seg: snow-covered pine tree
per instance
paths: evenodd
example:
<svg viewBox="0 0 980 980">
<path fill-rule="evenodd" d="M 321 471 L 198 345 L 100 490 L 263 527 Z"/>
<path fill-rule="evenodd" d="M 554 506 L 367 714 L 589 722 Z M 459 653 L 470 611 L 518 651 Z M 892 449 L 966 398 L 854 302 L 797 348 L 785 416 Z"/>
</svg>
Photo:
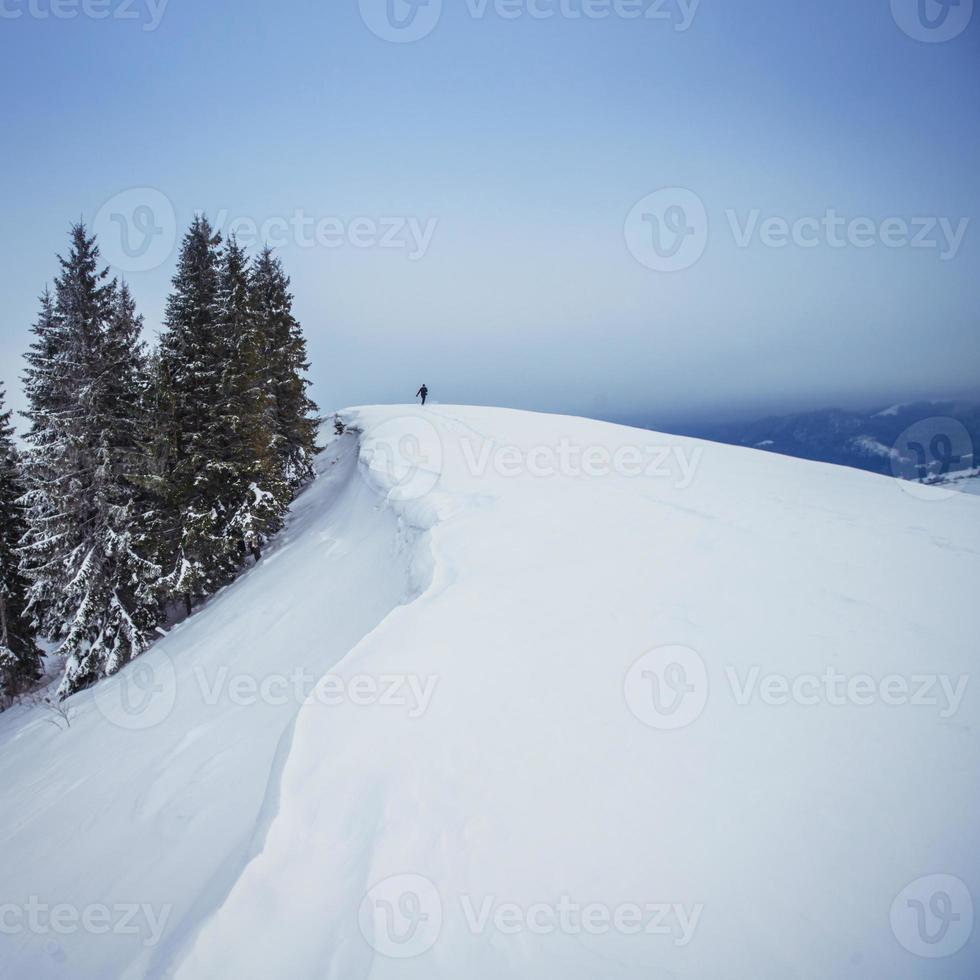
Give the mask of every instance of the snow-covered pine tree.
<svg viewBox="0 0 980 980">
<path fill-rule="evenodd" d="M 23 543 L 24 567 L 39 608 L 45 607 L 68 662 L 59 692 L 64 697 L 116 671 L 148 646 L 156 618 L 149 590 L 159 571 L 135 549 L 134 487 L 129 478 L 139 465 L 138 408 L 142 395 L 144 350 L 139 338 L 141 324 L 128 291 L 109 280 L 107 270 L 99 268 L 99 248 L 81 223 L 71 229 L 71 248 L 56 283 L 54 308 L 47 329 L 39 333 L 28 355 L 29 440 L 33 447 L 28 473 L 29 529 Z M 44 402 L 51 395 L 54 410 Z"/>
<path fill-rule="evenodd" d="M 71 414 L 71 379 L 63 354 L 67 346 L 63 325 L 56 315 L 54 299 L 46 288 L 40 299 L 41 309 L 32 329 L 34 338 L 25 357 L 28 366 L 24 376 L 24 387 L 30 409 L 25 413 L 30 424 L 26 437 L 31 449 L 22 459 L 27 494 L 27 531 L 21 544 L 23 566 L 35 572 L 29 576 L 28 611 L 36 631 L 52 639 L 62 638 L 67 610 L 64 605 L 63 582 L 59 574 L 62 556 L 73 540 L 73 525 L 64 509 L 55 506 L 67 451 L 67 431 Z"/>
<path fill-rule="evenodd" d="M 309 365 L 303 331 L 292 311 L 292 295 L 289 290 L 289 282 L 280 260 L 266 247 L 254 261 L 251 278 L 253 307 L 262 338 L 265 382 L 272 395 L 274 412 L 275 444 L 282 475 L 293 491 L 313 477 L 313 462 L 317 449 L 318 408 L 306 393 L 310 383 L 306 376 Z"/>
<path fill-rule="evenodd" d="M 43 631 L 53 639 L 64 639 L 77 612 L 69 586 L 82 566 L 97 518 L 94 496 L 95 444 L 88 421 L 92 411 L 93 387 L 102 335 L 111 307 L 113 288 L 106 271 L 98 269 L 98 249 L 81 224 L 72 227 L 69 257 L 59 259 L 62 271 L 56 280 L 53 306 L 42 300 L 42 312 L 34 327 L 35 339 L 27 354 L 28 369 L 25 380 L 31 426 L 26 437 L 31 448 L 26 469 L 29 529 L 23 543 L 23 569 L 30 583 L 29 608 Z"/>
<path fill-rule="evenodd" d="M 28 586 L 20 570 L 19 544 L 27 530 L 22 499 L 24 493 L 18 455 L 13 442 L 13 428 L 10 423 L 11 411 L 4 410 L 5 392 L 0 385 L 0 703 L 26 691 L 40 678 L 42 670 L 41 655 L 34 639 L 34 633 L 26 611 Z"/>
<path fill-rule="evenodd" d="M 219 283 L 221 238 L 203 215 L 197 215 L 184 237 L 166 310 L 165 327 L 160 343 L 159 403 L 165 414 L 167 453 L 166 478 L 158 498 L 169 513 L 160 525 L 172 528 L 160 538 L 160 561 L 166 573 L 163 582 L 169 598 L 183 600 L 188 615 L 194 599 L 208 596 L 233 578 L 241 553 L 229 544 L 227 531 L 236 503 L 228 485 L 227 398 L 224 389 L 226 352 L 218 321 Z"/>
<path fill-rule="evenodd" d="M 242 555 L 249 552 L 258 558 L 266 541 L 281 528 L 291 497 L 291 488 L 283 477 L 276 448 L 274 400 L 266 382 L 264 337 L 253 304 L 253 293 L 246 254 L 233 237 L 226 244 L 220 266 L 218 298 L 218 327 L 224 354 L 222 389 L 224 397 L 222 427 L 224 441 L 227 490 L 232 494 L 228 532 L 230 539 L 238 542 Z"/>
<path fill-rule="evenodd" d="M 161 571 L 148 548 L 144 526 L 145 498 L 140 481 L 146 467 L 145 405 L 147 384 L 146 349 L 141 337 L 143 323 L 126 283 L 113 293 L 111 312 L 106 325 L 93 389 L 91 431 L 96 440 L 94 486 L 98 516 L 88 575 L 78 595 L 79 610 L 92 609 L 95 616 L 76 615 L 64 649 L 78 662 L 78 679 L 69 685 L 73 689 L 115 672 L 150 645 L 159 616 L 156 592 Z M 71 681 L 72 664 L 69 660 L 67 681 Z"/>
</svg>

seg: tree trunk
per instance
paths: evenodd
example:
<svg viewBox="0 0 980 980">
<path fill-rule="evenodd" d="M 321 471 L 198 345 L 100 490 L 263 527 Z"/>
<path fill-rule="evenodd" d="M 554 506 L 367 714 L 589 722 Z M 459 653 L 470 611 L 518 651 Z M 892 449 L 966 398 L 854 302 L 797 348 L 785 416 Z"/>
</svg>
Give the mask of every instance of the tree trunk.
<svg viewBox="0 0 980 980">
<path fill-rule="evenodd" d="M 0 594 L 0 646 L 9 646 L 8 629 L 6 609 L 6 601 L 2 594 Z"/>
</svg>

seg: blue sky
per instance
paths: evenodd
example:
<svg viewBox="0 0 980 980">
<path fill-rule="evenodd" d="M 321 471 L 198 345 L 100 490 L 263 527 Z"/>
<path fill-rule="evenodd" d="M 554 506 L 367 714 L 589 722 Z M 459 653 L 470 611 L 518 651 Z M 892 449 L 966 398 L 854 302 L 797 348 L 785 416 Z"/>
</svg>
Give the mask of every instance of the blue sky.
<svg viewBox="0 0 980 980">
<path fill-rule="evenodd" d="M 276 3 L 235 0 L 59 0 L 0 0 L 0 70 L 4 82 L 2 180 L 6 233 L 0 241 L 0 374 L 18 408 L 20 361 L 41 287 L 54 275 L 69 223 L 82 215 L 103 233 L 105 255 L 131 284 L 152 337 L 159 325 L 175 257 L 171 243 L 198 209 L 249 241 L 265 230 L 280 244 L 310 344 L 316 397 L 325 410 L 348 404 L 408 400 L 423 380 L 437 400 L 502 404 L 607 417 L 664 419 L 835 404 L 860 405 L 980 388 L 980 21 L 969 0 L 949 11 L 943 40 L 920 25 L 916 0 L 833 0 L 805 4 L 758 0 L 635 0 L 650 17 L 627 19 L 628 0 L 506 0 L 430 0 L 409 29 L 434 28 L 410 44 L 381 39 L 368 26 L 386 23 L 385 0 Z M 150 251 L 121 248 L 126 223 L 131 244 L 149 231 Z M 926 16 L 943 17 L 939 0 L 922 0 Z M 404 0 L 393 0 L 395 15 L 411 20 Z M 684 248 L 670 256 L 674 227 Z"/>
</svg>

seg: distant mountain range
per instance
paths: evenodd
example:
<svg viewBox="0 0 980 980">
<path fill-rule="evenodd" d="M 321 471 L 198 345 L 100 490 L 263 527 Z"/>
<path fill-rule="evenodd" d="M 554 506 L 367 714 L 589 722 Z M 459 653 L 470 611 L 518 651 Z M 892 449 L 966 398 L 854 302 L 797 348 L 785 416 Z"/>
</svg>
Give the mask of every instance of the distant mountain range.
<svg viewBox="0 0 980 980">
<path fill-rule="evenodd" d="M 750 422 L 681 427 L 680 434 L 802 458 L 832 463 L 923 482 L 946 482 L 951 474 L 963 476 L 980 465 L 975 455 L 980 442 L 980 402 L 938 401 L 922 401 L 889 406 L 873 412 L 863 412 L 829 409 L 765 418 Z"/>
</svg>

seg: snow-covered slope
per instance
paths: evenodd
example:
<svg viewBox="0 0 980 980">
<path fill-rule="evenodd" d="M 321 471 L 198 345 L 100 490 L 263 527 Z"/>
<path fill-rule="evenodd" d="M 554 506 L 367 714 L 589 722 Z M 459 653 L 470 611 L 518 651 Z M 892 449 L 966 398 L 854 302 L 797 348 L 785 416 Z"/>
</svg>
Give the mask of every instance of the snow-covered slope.
<svg viewBox="0 0 980 980">
<path fill-rule="evenodd" d="M 890 977 L 966 978 L 980 973 L 971 894 L 980 896 L 980 694 L 971 677 L 978 657 L 974 605 L 980 567 L 980 500 L 830 466 L 581 420 L 492 409 L 400 406 L 347 411 L 350 429 L 322 458 L 323 477 L 300 500 L 282 543 L 260 565 L 113 681 L 73 699 L 72 729 L 61 732 L 38 710 L 0 716 L 0 882 L 14 922 L 30 903 L 142 904 L 137 935 L 94 929 L 0 931 L 0 977 L 379 978 Z M 307 683 L 285 682 L 297 665 L 306 668 Z"/>
<path fill-rule="evenodd" d="M 219 904 L 257 847 L 274 810 L 279 769 L 289 750 L 292 720 L 313 684 L 396 605 L 414 595 L 411 537 L 356 474 L 356 441 L 348 435 L 319 460 L 320 478 L 296 501 L 290 525 L 260 564 L 118 676 L 67 701 L 71 729 L 43 709 L 15 709 L 0 715 L 0 902 L 13 905 L 0 930 L 0 977 L 13 979 L 60 977 L 75 979 L 158 976 L 205 916 Z M 51 912 L 60 903 L 78 911 L 75 922 L 51 928 Z M 109 906 L 108 928 L 97 916 L 85 926 L 83 912 Z M 30 913 L 31 897 L 46 908 Z M 249 686 L 266 682 L 266 696 Z"/>
</svg>

